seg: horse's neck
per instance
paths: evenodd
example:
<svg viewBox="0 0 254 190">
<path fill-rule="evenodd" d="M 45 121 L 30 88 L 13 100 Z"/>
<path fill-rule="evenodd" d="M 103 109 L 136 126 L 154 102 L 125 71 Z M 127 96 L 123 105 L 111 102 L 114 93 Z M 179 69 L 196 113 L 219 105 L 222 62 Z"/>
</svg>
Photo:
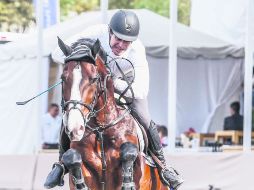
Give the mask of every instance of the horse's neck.
<svg viewBox="0 0 254 190">
<path fill-rule="evenodd" d="M 107 93 L 107 97 L 106 101 L 104 98 L 104 94 L 101 95 L 98 100 L 96 107 L 97 110 L 101 110 L 102 111 L 98 112 L 96 119 L 98 123 L 104 124 L 109 123 L 117 118 L 119 114 L 116 103 L 114 97 L 114 92 L 112 92 L 113 85 L 112 80 L 113 79 L 109 79 L 109 81 L 107 84 L 107 92 L 103 92 L 106 93 Z"/>
<path fill-rule="evenodd" d="M 101 110 L 102 111 L 98 112 L 96 119 L 98 122 L 99 123 L 104 123 L 102 124 L 108 123 L 113 120 L 117 118 L 119 113 L 118 112 L 117 106 L 114 97 L 114 90 L 113 81 L 111 77 L 109 76 L 107 79 L 106 89 L 105 90 L 107 91 L 102 93 L 107 93 L 107 98 L 105 101 L 104 96 L 106 94 L 102 94 L 99 98 L 96 107 L 97 110 Z M 103 82 L 108 72 L 107 71 L 104 63 L 100 56 L 99 58 L 96 62 L 98 69 L 98 71 L 102 77 L 102 80 Z"/>
</svg>

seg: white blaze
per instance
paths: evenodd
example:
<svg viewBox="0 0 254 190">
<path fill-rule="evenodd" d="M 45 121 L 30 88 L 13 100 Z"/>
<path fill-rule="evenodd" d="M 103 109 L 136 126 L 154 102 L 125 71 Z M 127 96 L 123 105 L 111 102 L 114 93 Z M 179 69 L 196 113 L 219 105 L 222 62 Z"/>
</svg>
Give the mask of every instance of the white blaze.
<svg viewBox="0 0 254 190">
<path fill-rule="evenodd" d="M 74 141 L 78 141 L 82 139 L 85 129 L 84 124 L 84 120 L 82 115 L 78 109 L 71 109 L 74 106 L 73 104 L 69 104 L 69 106 L 68 108 L 72 110 L 69 111 L 69 112 L 67 125 L 70 132 L 72 132 L 73 136 L 72 140 Z M 70 100 L 74 100 L 81 101 L 81 96 L 79 87 L 81 79 L 82 79 L 81 67 L 79 66 L 77 67 L 75 67 L 73 71 L 73 82 L 71 90 L 71 95 Z M 77 104 L 76 107 L 80 109 L 81 109 L 81 105 Z"/>
</svg>

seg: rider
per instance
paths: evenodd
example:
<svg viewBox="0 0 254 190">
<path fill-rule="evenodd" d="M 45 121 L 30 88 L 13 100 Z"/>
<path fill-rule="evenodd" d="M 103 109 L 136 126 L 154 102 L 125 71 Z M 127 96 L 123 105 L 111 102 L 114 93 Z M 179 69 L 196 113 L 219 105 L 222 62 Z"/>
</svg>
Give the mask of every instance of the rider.
<svg viewBox="0 0 254 190">
<path fill-rule="evenodd" d="M 114 85 L 117 92 L 123 92 L 129 85 L 121 78 L 122 76 L 119 70 L 111 59 L 116 59 L 116 61 L 120 61 L 121 68 L 124 73 L 132 73 L 132 67 L 130 63 L 116 58 L 126 58 L 133 64 L 135 72 L 134 82 L 132 83 L 132 87 L 134 94 L 134 98 L 130 107 L 132 111 L 132 115 L 143 125 L 147 132 L 151 151 L 160 161 L 164 167 L 164 169 L 160 170 L 163 182 L 168 185 L 170 185 L 176 189 L 183 181 L 181 178 L 172 167 L 166 167 L 166 163 L 155 123 L 151 120 L 148 108 L 147 97 L 149 85 L 149 75 L 148 62 L 147 64 L 145 49 L 138 37 L 140 25 L 137 15 L 134 12 L 126 10 L 119 10 L 112 17 L 109 25 L 96 25 L 88 28 L 80 35 L 74 37 L 68 42 L 74 42 L 80 38 L 86 38 L 99 39 L 103 48 L 108 55 L 108 60 L 110 69 L 113 75 Z M 63 163 L 59 162 L 54 164 L 53 168 L 44 184 L 46 188 L 51 188 L 57 185 L 63 185 L 62 177 L 65 173 Z M 58 47 L 51 57 L 57 62 L 64 63 L 64 57 L 59 48 Z M 60 160 L 62 155 L 69 148 L 64 148 L 67 140 L 66 135 L 62 133 L 60 144 Z M 124 96 L 130 99 L 132 96 L 131 90 L 128 90 Z"/>
</svg>

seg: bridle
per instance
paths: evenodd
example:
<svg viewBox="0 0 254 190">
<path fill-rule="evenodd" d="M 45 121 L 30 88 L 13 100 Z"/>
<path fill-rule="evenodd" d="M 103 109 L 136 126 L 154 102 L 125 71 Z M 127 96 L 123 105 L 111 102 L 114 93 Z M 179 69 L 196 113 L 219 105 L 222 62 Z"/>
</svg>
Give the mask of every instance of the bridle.
<svg viewBox="0 0 254 190">
<path fill-rule="evenodd" d="M 97 89 L 96 87 L 96 92 L 94 93 L 93 100 L 90 104 L 85 103 L 81 100 L 79 101 L 75 100 L 71 100 L 65 101 L 63 96 L 64 92 L 63 85 L 64 80 L 62 78 L 62 99 L 61 103 L 62 109 L 63 114 L 67 113 L 68 114 L 71 110 L 76 109 L 79 111 L 82 116 L 84 123 L 84 127 L 86 127 L 91 131 L 95 132 L 96 131 L 102 131 L 117 124 L 120 121 L 128 114 L 130 113 L 130 109 L 123 106 L 125 105 L 119 101 L 129 89 L 130 90 L 132 95 L 132 100 L 131 102 L 126 104 L 127 105 L 131 104 L 133 100 L 134 96 L 134 93 L 132 89 L 131 84 L 132 84 L 134 79 L 129 82 L 118 64 L 116 60 L 117 58 L 115 59 L 108 55 L 106 56 L 111 58 L 111 62 L 104 64 L 107 69 L 107 73 L 102 82 L 102 77 L 97 71 L 96 75 L 89 83 L 89 85 L 96 83 L 97 87 L 99 86 L 101 90 L 98 93 L 98 87 Z M 108 66 L 108 64 L 112 62 L 115 62 L 116 65 L 122 75 L 123 79 L 127 82 L 128 86 L 120 95 L 119 99 L 118 100 L 118 105 L 122 106 L 126 111 L 126 112 L 114 120 L 107 124 L 99 124 L 98 122 L 98 127 L 91 127 L 88 124 L 91 118 L 96 117 L 96 115 L 106 107 L 108 101 L 107 86 L 107 82 L 108 78 L 112 76 L 111 70 Z M 104 94 L 104 105 L 98 110 L 95 109 L 98 99 L 101 94 Z M 88 108 L 88 112 L 85 116 L 82 111 L 77 105 L 84 106 L 87 110 Z M 76 61 L 76 64 L 74 68 L 75 70 L 75 67 L 81 67 L 81 61 Z M 70 139 L 71 135 L 67 128 L 67 126 L 65 126 L 65 130 Z M 131 65 L 134 71 L 134 67 L 130 60 L 123 58 L 124 60 L 128 61 Z M 68 109 L 70 110 L 66 110 L 70 104 L 74 105 Z M 94 60 L 98 57 L 96 56 L 97 57 L 93 58 Z M 135 71 L 134 73 L 134 77 L 135 79 Z M 91 63 L 86 63 L 89 64 L 93 64 Z M 67 64 L 69 63 L 64 63 Z"/>
<path fill-rule="evenodd" d="M 88 121 L 89 122 L 91 118 L 96 117 L 96 115 L 106 107 L 108 99 L 107 90 L 107 81 L 111 74 L 112 73 L 108 72 L 103 81 L 101 76 L 98 72 L 95 77 L 90 80 L 89 85 L 91 85 L 95 83 L 97 87 L 95 92 L 93 96 L 93 101 L 89 104 L 86 103 L 81 100 L 80 101 L 76 100 L 71 100 L 65 101 L 63 95 L 62 98 L 62 104 L 61 102 L 63 114 L 67 114 L 67 117 L 70 111 L 75 109 L 79 111 L 82 116 L 84 123 L 84 127 L 86 127 L 93 131 L 95 129 L 88 125 Z M 98 101 L 98 99 L 101 94 L 104 94 L 104 105 L 98 110 L 94 109 Z M 79 105 L 88 109 L 88 112 L 85 116 L 82 110 L 76 105 Z M 81 66 L 81 62 L 77 61 L 75 66 L 74 69 Z M 65 126 L 65 130 L 68 136 L 71 137 L 71 135 L 67 128 L 67 126 Z M 62 96 L 64 93 L 64 88 L 62 83 Z M 99 92 L 98 89 L 98 85 L 101 90 Z M 71 107 L 68 105 L 72 104 L 72 106 Z"/>
<path fill-rule="evenodd" d="M 89 104 L 82 102 L 83 101 L 72 100 L 64 101 L 64 82 L 65 82 L 64 78 L 59 82 L 50 87 L 46 90 L 35 96 L 25 101 L 20 102 L 16 102 L 17 105 L 24 105 L 61 84 L 62 88 L 62 96 L 61 105 L 63 114 L 70 112 L 73 109 L 77 109 L 81 114 L 83 118 L 84 123 L 84 127 L 87 127 L 91 131 L 86 137 L 93 133 L 97 135 L 98 139 L 100 142 L 101 157 L 102 167 L 102 180 L 101 178 L 102 190 L 106 189 L 105 188 L 106 170 L 106 160 L 104 147 L 103 140 L 104 140 L 103 135 L 104 131 L 113 126 L 117 124 L 130 113 L 130 108 L 124 107 L 125 111 L 123 114 L 107 124 L 99 124 L 95 127 L 92 127 L 88 124 L 91 118 L 96 117 L 96 115 L 106 107 L 108 101 L 107 86 L 107 81 L 110 76 L 111 78 L 111 73 L 109 68 L 107 64 L 104 65 L 108 68 L 108 72 L 103 81 L 102 76 L 97 72 L 96 76 L 92 80 L 89 84 L 96 83 L 96 91 L 94 94 L 93 101 Z M 79 55 L 75 55 L 80 52 L 85 53 L 83 52 L 88 52 L 88 54 L 84 54 L 93 61 L 96 62 L 97 56 L 91 56 L 91 48 L 89 52 L 87 45 L 80 45 L 86 49 L 84 50 L 80 48 L 75 50 L 70 54 L 69 50 L 59 37 L 58 39 L 59 46 L 65 55 L 67 56 L 65 60 L 65 64 L 69 64 L 67 60 L 76 62 L 76 66 L 73 68 L 81 66 L 81 62 L 76 60 L 81 60 L 82 57 L 79 57 Z M 131 85 L 135 79 L 129 82 L 121 69 L 116 61 L 116 59 L 112 59 L 116 64 L 122 75 L 123 79 L 127 82 L 128 86 L 125 90 L 120 96 L 119 103 L 122 96 L 123 97 L 127 90 L 130 90 L 132 94 L 132 99 L 134 98 L 134 94 Z M 98 101 L 98 99 L 101 94 L 104 94 L 104 104 L 99 110 L 95 110 L 95 107 Z M 89 112 L 85 116 L 81 109 L 77 105 L 83 106 L 83 107 L 87 108 Z M 71 135 L 67 128 L 67 125 L 64 125 L 65 131 L 68 136 L 71 140 Z M 129 60 L 124 58 L 124 59 L 128 61 L 134 69 L 133 64 Z M 106 62 L 107 56 L 110 56 L 105 54 L 104 64 Z M 67 109 L 70 104 L 74 105 L 67 110 Z M 98 84 L 101 90 L 98 93 Z M 121 103 L 120 106 L 124 106 Z M 73 55 L 74 54 L 74 57 L 70 57 Z M 124 105 L 129 105 L 128 103 Z M 135 77 L 135 69 L 134 72 Z"/>
<path fill-rule="evenodd" d="M 99 124 L 95 127 L 92 127 L 88 124 L 91 118 L 96 117 L 97 114 L 105 108 L 108 102 L 107 85 L 107 81 L 110 76 L 111 78 L 111 73 L 109 69 L 107 74 L 104 78 L 104 80 L 102 80 L 102 76 L 98 73 L 97 73 L 95 78 L 93 78 L 89 85 L 96 83 L 97 89 L 94 94 L 93 101 L 89 104 L 84 103 L 83 101 L 71 100 L 65 101 L 63 96 L 64 92 L 63 85 L 64 80 L 62 80 L 62 101 L 61 105 L 62 105 L 63 114 L 70 112 L 70 110 L 76 109 L 80 112 L 83 118 L 84 123 L 84 127 L 88 128 L 90 132 L 84 137 L 83 138 L 87 137 L 93 133 L 97 135 L 98 140 L 100 143 L 101 154 L 102 164 L 102 177 L 101 181 L 102 187 L 103 190 L 105 189 L 106 181 L 105 183 L 106 175 L 106 167 L 107 169 L 106 160 L 104 145 L 104 139 L 103 135 L 104 131 L 118 123 L 130 113 L 130 109 L 126 107 L 126 111 L 120 116 L 115 119 L 109 123 L 105 124 Z M 101 94 L 104 94 L 104 105 L 98 110 L 94 109 L 98 101 L 98 99 Z M 88 112 L 85 116 L 82 111 L 77 105 L 83 106 L 84 107 L 88 109 Z M 65 131 L 66 133 L 69 137 L 71 140 L 71 133 L 68 131 L 67 126 L 63 126 L 65 127 Z M 81 62 L 77 61 L 75 67 L 80 66 Z M 66 110 L 71 103 L 72 105 L 73 106 L 69 108 L 69 110 Z M 98 89 L 98 85 L 101 90 L 99 92 Z"/>
</svg>

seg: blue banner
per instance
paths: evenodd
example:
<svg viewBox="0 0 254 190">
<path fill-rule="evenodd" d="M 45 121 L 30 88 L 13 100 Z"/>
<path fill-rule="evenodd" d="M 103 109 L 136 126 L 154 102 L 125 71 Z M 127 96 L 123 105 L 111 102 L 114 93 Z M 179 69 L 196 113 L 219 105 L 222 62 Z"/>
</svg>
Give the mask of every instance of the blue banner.
<svg viewBox="0 0 254 190">
<path fill-rule="evenodd" d="M 43 2 L 43 27 L 46 28 L 55 24 L 57 24 L 58 20 L 59 8 L 59 0 L 40 0 Z M 35 8 L 35 12 L 36 14 L 36 9 L 38 1 L 41 1 L 39 0 L 33 0 L 33 3 Z"/>
</svg>

